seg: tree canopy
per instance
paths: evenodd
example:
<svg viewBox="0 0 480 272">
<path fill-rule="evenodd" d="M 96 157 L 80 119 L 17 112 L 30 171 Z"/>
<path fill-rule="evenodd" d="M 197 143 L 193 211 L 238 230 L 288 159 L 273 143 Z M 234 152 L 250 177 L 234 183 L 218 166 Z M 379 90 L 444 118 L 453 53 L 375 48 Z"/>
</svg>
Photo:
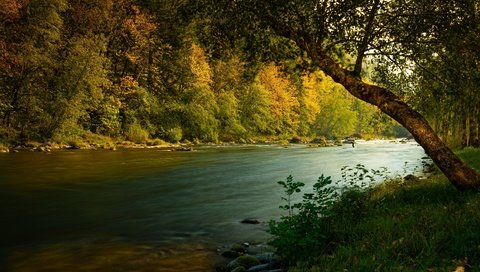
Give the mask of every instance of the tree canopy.
<svg viewBox="0 0 480 272">
<path fill-rule="evenodd" d="M 439 1 L 435 0 L 413 1 L 359 1 L 353 0 L 325 1 L 268 1 L 246 0 L 242 1 L 224 1 L 220 4 L 205 1 L 206 13 L 213 14 L 209 29 L 216 29 L 209 33 L 217 36 L 219 32 L 225 41 L 240 41 L 239 45 L 245 52 L 253 53 L 253 59 L 261 56 L 265 58 L 278 57 L 272 50 L 278 45 L 281 58 L 299 58 L 300 69 L 321 69 L 336 82 L 342 85 L 354 96 L 375 106 L 407 128 L 453 184 L 460 188 L 478 188 L 480 184 L 480 175 L 469 167 L 453 154 L 421 114 L 405 102 L 405 97 L 419 87 L 412 78 L 419 78 L 421 82 L 427 78 L 424 73 L 431 73 L 429 68 L 433 68 L 438 73 L 452 73 L 466 80 L 475 78 L 479 59 L 477 50 L 468 46 L 470 40 L 479 41 L 478 31 L 479 27 L 479 6 L 477 1 Z M 444 69 L 428 66 L 432 59 L 439 58 L 448 64 L 448 56 L 461 54 L 463 60 L 465 56 L 473 57 L 475 65 L 467 66 L 476 70 L 463 73 L 451 67 Z M 372 65 L 376 84 L 368 84 L 361 78 L 366 76 L 365 65 L 370 61 Z M 472 128 L 468 127 L 465 131 L 477 133 L 475 122 L 468 119 L 468 125 L 475 124 Z M 469 81 L 472 90 L 478 88 L 478 81 Z M 451 97 L 455 99 L 458 93 L 451 93 Z M 213 49 L 222 48 L 214 43 Z M 410 82 L 402 82 L 402 77 Z"/>
</svg>

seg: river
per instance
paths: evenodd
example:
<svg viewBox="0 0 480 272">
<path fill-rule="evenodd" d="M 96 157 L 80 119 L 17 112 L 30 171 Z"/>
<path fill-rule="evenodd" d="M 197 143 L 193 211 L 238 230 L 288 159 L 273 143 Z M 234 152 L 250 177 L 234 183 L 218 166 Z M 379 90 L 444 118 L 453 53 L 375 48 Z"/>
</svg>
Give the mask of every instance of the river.
<svg viewBox="0 0 480 272">
<path fill-rule="evenodd" d="M 309 148 L 304 145 L 292 145 L 287 148 L 275 145 L 221 146 L 201 146 L 190 152 L 173 152 L 157 149 L 120 149 L 116 151 L 64 150 L 49 153 L 21 152 L 0 155 L 0 221 L 2 237 L 0 244 L 1 271 L 67 271 L 71 270 L 96 271 L 205 271 L 212 269 L 217 257 L 215 247 L 241 241 L 255 243 L 266 242 L 265 224 L 249 225 L 239 223 L 244 218 L 258 218 L 265 222 L 282 214 L 278 207 L 281 203 L 282 189 L 276 182 L 292 174 L 295 180 L 305 182 L 308 188 L 322 174 L 332 176 L 334 180 L 340 179 L 340 168 L 345 165 L 363 164 L 368 168 L 388 167 L 390 173 L 402 175 L 419 171 L 425 154 L 422 148 L 413 142 L 403 144 L 384 141 L 362 142 L 353 148 L 349 145 L 325 148 Z"/>
</svg>

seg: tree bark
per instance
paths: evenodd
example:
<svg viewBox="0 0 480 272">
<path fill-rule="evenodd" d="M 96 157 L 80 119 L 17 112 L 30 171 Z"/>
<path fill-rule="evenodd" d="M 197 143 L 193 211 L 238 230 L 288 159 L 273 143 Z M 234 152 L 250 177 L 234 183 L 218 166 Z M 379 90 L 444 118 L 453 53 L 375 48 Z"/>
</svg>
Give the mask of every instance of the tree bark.
<svg viewBox="0 0 480 272">
<path fill-rule="evenodd" d="M 317 50 L 313 50 L 307 51 L 312 59 L 318 66 L 322 70 L 336 82 L 342 85 L 354 96 L 364 101 L 376 106 L 382 111 L 404 126 L 413 136 L 418 143 L 423 147 L 425 151 L 454 186 L 461 190 L 476 190 L 480 189 L 480 174 L 470 167 L 451 151 L 430 126 L 423 116 L 419 114 L 392 92 L 384 88 L 377 86 L 364 83 L 360 78 L 350 71 L 343 68 L 330 57 L 319 49 L 319 46 L 315 46 Z"/>
</svg>

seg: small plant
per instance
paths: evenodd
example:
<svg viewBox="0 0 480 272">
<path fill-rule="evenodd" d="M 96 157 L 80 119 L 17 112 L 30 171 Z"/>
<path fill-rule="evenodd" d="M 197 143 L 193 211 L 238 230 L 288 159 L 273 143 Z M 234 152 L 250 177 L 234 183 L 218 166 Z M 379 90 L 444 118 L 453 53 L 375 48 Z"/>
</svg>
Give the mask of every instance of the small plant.
<svg viewBox="0 0 480 272">
<path fill-rule="evenodd" d="M 362 163 L 351 167 L 345 166 L 341 168 L 342 179 L 334 183 L 330 177 L 321 175 L 313 186 L 313 193 L 304 193 L 301 202 L 294 203 L 295 194 L 301 193 L 301 188 L 306 185 L 301 182 L 295 182 L 290 174 L 285 181 L 277 182 L 283 187 L 285 195 L 282 199 L 286 204 L 280 206 L 281 209 L 287 211 L 287 215 L 281 217 L 279 221 L 271 221 L 269 225 L 269 231 L 274 237 L 270 244 L 277 248 L 277 254 L 282 257 L 285 263 L 289 265 L 301 262 L 310 262 L 319 256 L 331 250 L 331 241 L 335 235 L 331 218 L 356 211 L 361 211 L 365 200 L 357 196 L 371 187 L 373 181 L 386 178 L 389 173 L 385 167 L 378 170 L 368 170 Z M 336 205 L 338 200 L 347 205 Z"/>
<path fill-rule="evenodd" d="M 293 216 L 293 209 L 301 207 L 301 203 L 292 204 L 292 195 L 295 193 L 300 193 L 301 191 L 301 187 L 305 186 L 305 184 L 301 182 L 295 182 L 294 183 L 293 178 L 290 174 L 285 181 L 278 181 L 277 183 L 283 186 L 286 197 L 282 197 L 282 200 L 288 202 L 284 205 L 279 206 L 279 208 L 283 209 L 288 211 L 288 216 L 291 217 Z"/>
<path fill-rule="evenodd" d="M 275 237 L 271 243 L 276 248 L 278 253 L 287 264 L 293 264 L 300 261 L 307 261 L 325 251 L 327 247 L 325 242 L 329 234 L 329 221 L 327 220 L 330 213 L 330 208 L 336 199 L 337 195 L 333 186 L 331 186 L 332 181 L 330 177 L 326 177 L 322 175 L 313 186 L 313 193 L 307 193 L 303 195 L 302 202 L 297 203 L 293 203 L 292 198 L 293 195 L 301 192 L 301 189 L 305 184 L 301 182 L 295 182 L 292 176 L 288 176 L 286 180 L 277 182 L 283 186 L 286 197 L 281 198 L 287 203 L 279 207 L 288 212 L 288 216 L 282 216 L 280 221 L 271 221 L 269 225 L 269 232 Z"/>
<path fill-rule="evenodd" d="M 390 173 L 386 167 L 381 167 L 377 170 L 373 169 L 368 169 L 362 164 L 358 164 L 354 166 L 343 166 L 341 169 L 341 175 L 343 182 L 343 190 L 364 190 L 371 186 L 375 181 L 380 180 L 385 180 Z"/>
</svg>

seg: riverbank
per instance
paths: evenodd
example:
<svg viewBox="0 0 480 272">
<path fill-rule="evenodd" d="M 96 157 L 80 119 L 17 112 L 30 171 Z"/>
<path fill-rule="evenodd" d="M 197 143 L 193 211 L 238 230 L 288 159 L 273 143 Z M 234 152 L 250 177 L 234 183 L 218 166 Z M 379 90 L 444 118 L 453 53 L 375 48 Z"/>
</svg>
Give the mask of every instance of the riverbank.
<svg viewBox="0 0 480 272">
<path fill-rule="evenodd" d="M 307 263 L 299 263 L 288 271 L 405 271 L 480 271 L 480 233 L 478 229 L 480 222 L 480 195 L 476 192 L 461 192 L 455 189 L 442 174 L 438 173 L 421 182 L 409 182 L 402 179 L 393 180 L 365 192 L 346 194 L 334 207 L 332 215 L 326 221 L 325 233 L 326 241 L 318 246 L 322 248 L 322 254 L 315 256 Z M 478 170 L 480 169 L 480 149 L 467 149 L 458 153 L 462 158 Z"/>
<path fill-rule="evenodd" d="M 192 141 L 186 140 L 179 142 L 172 143 L 158 138 L 148 139 L 138 142 L 134 142 L 91 133 L 88 133 L 81 137 L 77 137 L 61 139 L 53 139 L 42 141 L 33 140 L 5 139 L 0 139 L 0 153 L 5 153 L 23 151 L 34 151 L 47 152 L 65 149 L 80 149 L 93 150 L 102 149 L 115 151 L 118 148 L 147 148 L 166 149 L 180 151 L 192 151 L 195 146 L 204 145 L 234 145 L 257 144 L 272 144 L 286 146 L 293 144 L 305 144 L 310 148 L 323 147 L 340 146 L 344 144 L 354 145 L 356 139 L 368 141 L 379 139 L 373 135 L 356 135 L 356 137 L 348 137 L 345 139 L 328 139 L 322 136 L 314 137 L 304 137 L 296 136 L 290 137 L 284 136 L 256 136 L 229 142 L 224 142 L 220 141 L 215 143 L 207 142 L 202 142 L 196 139 Z M 403 139 L 401 143 L 406 143 L 407 139 Z M 394 139 L 387 139 L 392 141 Z"/>
</svg>

